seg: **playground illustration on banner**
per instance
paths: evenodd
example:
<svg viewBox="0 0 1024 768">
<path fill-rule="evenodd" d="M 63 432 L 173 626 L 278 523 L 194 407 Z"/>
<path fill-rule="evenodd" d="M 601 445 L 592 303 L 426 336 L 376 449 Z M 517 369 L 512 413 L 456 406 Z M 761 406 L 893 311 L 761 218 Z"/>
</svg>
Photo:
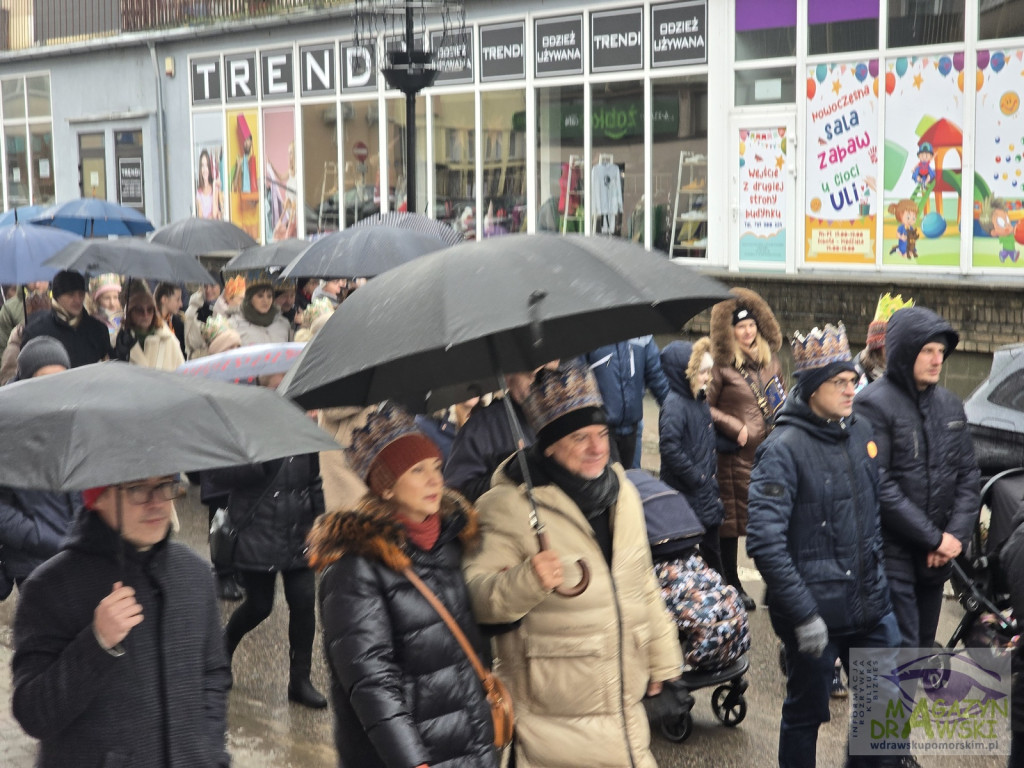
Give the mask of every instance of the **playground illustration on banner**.
<svg viewBox="0 0 1024 768">
<path fill-rule="evenodd" d="M 765 262 L 775 264 L 786 264 L 786 221 L 789 190 L 792 177 L 786 173 L 787 144 L 785 127 L 741 130 L 739 136 L 739 260 L 746 262 Z"/>
<path fill-rule="evenodd" d="M 903 57 L 887 62 L 884 85 L 887 96 L 885 126 L 883 196 L 883 263 L 957 267 L 960 263 L 960 236 L 961 216 L 970 210 L 961 200 L 964 89 L 963 53 L 931 57 Z M 975 196 L 984 187 L 975 175 Z M 977 74 L 978 88 L 983 81 L 984 71 Z M 967 84 L 966 97 L 972 96 L 974 89 Z"/>
<path fill-rule="evenodd" d="M 979 83 L 976 107 L 976 140 L 975 163 L 976 171 L 973 212 L 973 237 L 972 260 L 975 267 L 1016 267 L 1024 270 L 1021 254 L 1024 249 L 1024 112 L 1021 108 L 1021 94 L 1024 88 L 1024 51 L 1018 50 L 978 51 Z"/>
<path fill-rule="evenodd" d="M 807 132 L 805 165 L 806 169 L 805 258 L 807 262 L 859 264 L 874 264 L 877 205 L 876 184 L 878 161 L 877 122 L 878 96 L 878 60 L 842 64 L 820 64 L 807 68 Z"/>
</svg>

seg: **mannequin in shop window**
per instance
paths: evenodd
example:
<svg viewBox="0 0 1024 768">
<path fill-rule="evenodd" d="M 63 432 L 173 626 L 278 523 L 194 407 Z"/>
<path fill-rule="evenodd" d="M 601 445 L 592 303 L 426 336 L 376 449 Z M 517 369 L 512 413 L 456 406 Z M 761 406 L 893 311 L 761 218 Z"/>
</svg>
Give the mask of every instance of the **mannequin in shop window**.
<svg viewBox="0 0 1024 768">
<path fill-rule="evenodd" d="M 594 232 L 601 234 L 614 234 L 617 230 L 617 216 L 623 212 L 622 183 L 622 172 L 610 153 L 601 153 L 597 163 L 593 166 L 592 176 L 593 212 L 597 219 Z"/>
</svg>

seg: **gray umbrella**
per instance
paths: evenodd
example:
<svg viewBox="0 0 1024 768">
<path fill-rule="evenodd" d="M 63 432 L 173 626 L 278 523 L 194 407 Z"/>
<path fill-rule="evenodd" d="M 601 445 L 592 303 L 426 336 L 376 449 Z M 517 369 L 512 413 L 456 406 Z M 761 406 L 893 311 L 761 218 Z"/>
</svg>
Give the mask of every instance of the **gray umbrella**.
<svg viewBox="0 0 1024 768">
<path fill-rule="evenodd" d="M 434 237 L 444 242 L 448 246 L 455 246 L 465 241 L 465 237 L 446 223 L 428 218 L 422 214 L 403 212 L 390 212 L 385 214 L 377 213 L 362 219 L 355 223 L 352 227 L 385 226 L 407 229 Z"/>
<path fill-rule="evenodd" d="M 288 239 L 262 246 L 256 245 L 246 248 L 222 267 L 222 272 L 261 270 L 277 267 L 282 269 L 290 264 L 296 257 L 310 246 L 310 241 L 295 239 Z"/>
<path fill-rule="evenodd" d="M 282 457 L 335 449 L 339 446 L 291 403 L 268 389 L 182 376 L 118 362 L 107 362 L 76 368 L 65 372 L 0 387 L 0 485 L 61 491 L 79 490 L 149 477 L 267 461 Z"/>
<path fill-rule="evenodd" d="M 109 273 L 176 283 L 199 283 L 212 284 L 218 282 L 199 263 L 197 259 L 178 249 L 136 238 L 118 238 L 114 239 L 86 239 L 73 242 L 44 262 L 45 266 L 60 270 L 65 269 L 93 275 Z"/>
<path fill-rule="evenodd" d="M 282 278 L 347 278 L 372 277 L 425 255 L 445 248 L 447 244 L 436 237 L 408 229 L 380 225 L 382 226 L 354 227 L 328 235 L 316 241 L 298 256 L 282 273 Z"/>
<path fill-rule="evenodd" d="M 152 242 L 173 247 L 194 256 L 200 256 L 221 253 L 237 253 L 243 249 L 258 245 L 252 237 L 230 222 L 214 219 L 186 218 L 166 225 L 156 230 L 150 237 Z"/>
</svg>

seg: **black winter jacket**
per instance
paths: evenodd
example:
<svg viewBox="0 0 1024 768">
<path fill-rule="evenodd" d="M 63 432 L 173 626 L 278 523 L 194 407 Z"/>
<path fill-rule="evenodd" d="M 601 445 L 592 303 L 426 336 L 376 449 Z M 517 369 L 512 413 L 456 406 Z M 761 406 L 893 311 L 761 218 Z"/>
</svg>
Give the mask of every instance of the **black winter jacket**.
<svg viewBox="0 0 1024 768">
<path fill-rule="evenodd" d="M 490 489 L 493 473 L 502 462 L 515 452 L 515 445 L 504 404 L 498 399 L 487 406 L 474 412 L 457 434 L 444 469 L 445 485 L 459 491 L 473 502 Z M 535 442 L 536 437 L 521 408 L 513 401 L 513 407 L 522 427 L 527 448 Z"/>
<path fill-rule="evenodd" d="M 212 768 L 231 764 L 225 748 L 226 713 L 229 670 L 210 566 L 186 546 L 166 540 L 144 553 L 126 545 L 124 567 L 118 566 L 118 536 L 94 512 L 83 512 L 76 520 L 66 548 L 34 571 L 23 585 L 14 620 L 13 714 L 27 733 L 40 740 L 38 768 L 106 768 L 110 766 L 146 766 L 150 768 Z M 98 644 L 92 629 L 93 611 L 118 580 L 133 588 L 145 619 L 121 642 L 125 654 L 115 658 Z"/>
<path fill-rule="evenodd" d="M 315 519 L 325 511 L 318 455 L 314 453 L 261 463 L 210 471 L 208 481 L 214 486 L 229 491 L 228 508 L 231 520 L 238 530 L 238 540 L 234 562 L 237 569 L 259 571 L 287 571 L 308 567 L 306 559 L 306 539 Z"/>
<path fill-rule="evenodd" d="M 717 466 L 716 435 L 710 409 L 703 394 L 695 400 L 686 372 L 694 346 L 688 342 L 674 341 L 661 352 L 661 366 L 671 388 L 659 415 L 659 445 L 661 457 L 660 479 L 683 494 L 705 528 L 721 525 L 724 513 L 716 476 Z"/>
<path fill-rule="evenodd" d="M 46 491 L 0 488 L 0 560 L 7 575 L 12 579 L 21 579 L 26 577 L 40 564 L 60 551 L 72 523 L 82 504 L 80 493 L 61 493 Z"/>
<path fill-rule="evenodd" d="M 855 399 L 856 412 L 871 422 L 878 450 L 882 531 L 885 541 L 886 568 L 891 578 L 940 584 L 948 578 L 952 566 L 927 568 L 927 554 L 939 546 L 944 531 L 950 533 L 966 545 L 977 521 L 980 507 L 980 476 L 961 401 L 953 393 L 935 384 L 920 392 L 914 383 L 913 368 L 921 348 L 939 334 L 945 338 L 947 356 L 958 343 L 958 336 L 942 318 L 924 307 L 913 307 L 894 313 L 886 329 L 887 370 L 884 376 L 862 389 Z"/>
<path fill-rule="evenodd" d="M 23 332 L 22 343 L 23 348 L 30 340 L 39 336 L 50 336 L 60 341 L 67 351 L 72 368 L 99 362 L 110 356 L 112 351 L 108 329 L 103 323 L 84 312 L 81 320 L 77 327 L 72 327 L 52 310 L 45 312 L 39 312 L 30 317 Z"/>
<path fill-rule="evenodd" d="M 423 551 L 406 540 L 405 532 L 386 505 L 370 495 L 356 512 L 332 512 L 319 520 L 311 536 L 311 562 L 324 569 L 319 595 L 325 652 L 331 673 L 336 742 L 340 765 L 349 768 L 411 768 L 425 763 L 434 768 L 496 768 L 498 764 L 489 709 L 480 682 L 460 646 L 444 622 L 401 572 L 408 565 L 442 601 L 488 666 L 488 658 L 474 620 L 460 566 L 464 543 L 476 543 L 477 530 L 475 514 L 461 498 L 447 491 L 443 501 L 440 537 L 431 551 Z"/>
<path fill-rule="evenodd" d="M 777 623 L 794 627 L 819 614 L 833 634 L 848 634 L 872 629 L 892 608 L 884 566 L 879 521 L 877 462 L 872 458 L 870 423 L 855 416 L 841 422 L 823 420 L 812 412 L 797 393 L 791 393 L 778 417 L 775 428 L 758 450 L 749 490 L 747 550 L 767 584 L 771 613 L 783 621 Z"/>
</svg>

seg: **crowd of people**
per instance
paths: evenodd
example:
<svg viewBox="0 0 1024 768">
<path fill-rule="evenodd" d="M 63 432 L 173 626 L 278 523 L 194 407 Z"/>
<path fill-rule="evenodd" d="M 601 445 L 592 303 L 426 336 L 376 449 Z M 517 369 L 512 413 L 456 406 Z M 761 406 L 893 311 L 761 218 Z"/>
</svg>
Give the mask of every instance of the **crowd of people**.
<svg viewBox="0 0 1024 768">
<path fill-rule="evenodd" d="M 79 493 L 0 488 L 0 595 L 17 586 L 13 715 L 40 742 L 39 765 L 229 765 L 224 733 L 236 648 L 272 612 L 278 572 L 288 606 L 289 699 L 302 707 L 332 709 L 339 766 L 496 768 L 503 761 L 472 655 L 495 667 L 516 705 L 515 736 L 507 759 L 518 768 L 655 766 L 643 703 L 684 672 L 681 639 L 655 573 L 640 495 L 625 473 L 640 464 L 645 392 L 657 401 L 661 480 L 680 493 L 703 527 L 697 551 L 748 612 L 759 607 L 738 576 L 741 538 L 767 586 L 763 601 L 782 646 L 787 684 L 779 731 L 778 764 L 784 768 L 816 766 L 816 740 L 853 648 L 929 647 L 935 639 L 944 582 L 978 521 L 980 478 L 960 401 L 939 384 L 943 363 L 960 341 L 952 327 L 930 309 L 883 296 L 864 351 L 854 360 L 843 323 L 792 333 L 793 383 L 788 387 L 780 359 L 783 333 L 767 301 L 740 287 L 711 310 L 710 335 L 659 347 L 647 336 L 507 376 L 507 391 L 416 418 L 395 404 L 322 409 L 315 418 L 342 450 L 209 471 L 196 478 L 211 519 L 224 506 L 239 536 L 233 562 L 214 575 L 206 558 L 173 541 L 174 501 L 186 492 L 180 477 L 136 478 Z M 181 286 L 61 272 L 50 283 L 25 285 L 0 310 L 3 368 L 15 382 L 109 359 L 169 371 L 192 359 L 248 345 L 311 339 L 355 286 L 332 280 L 287 287 L 262 274 L 197 289 L 183 306 Z M 326 697 L 310 680 L 318 612 L 330 682 Z M 916 765 L 913 756 L 849 756 L 849 766 Z M 463 647 L 421 586 L 447 610 L 473 648 Z M 1024 732 L 1014 732 L 1010 766 L 1021 764 Z M 217 599 L 240 602 L 222 627 Z M 508 411 L 518 421 L 527 446 L 518 453 Z M 530 523 L 534 513 L 544 518 L 544 542 Z M 252 383 L 274 389 L 281 374 Z"/>
</svg>

